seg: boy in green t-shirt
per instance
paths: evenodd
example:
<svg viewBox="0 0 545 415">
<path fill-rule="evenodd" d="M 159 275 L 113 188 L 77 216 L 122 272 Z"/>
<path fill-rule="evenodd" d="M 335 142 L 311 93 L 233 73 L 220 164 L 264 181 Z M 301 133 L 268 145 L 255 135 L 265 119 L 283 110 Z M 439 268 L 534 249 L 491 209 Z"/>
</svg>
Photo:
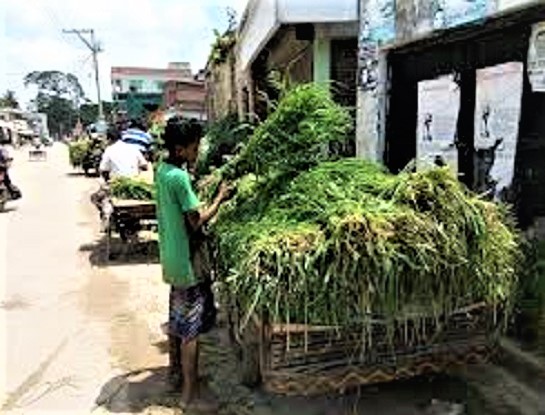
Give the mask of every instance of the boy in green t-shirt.
<svg viewBox="0 0 545 415">
<path fill-rule="evenodd" d="M 193 164 L 197 159 L 202 129 L 198 123 L 177 118 L 170 120 L 165 129 L 164 136 L 165 146 L 169 154 L 167 160 L 158 166 L 155 176 L 158 224 L 159 230 L 160 254 L 164 281 L 171 285 L 168 329 L 170 349 L 170 361 L 171 373 L 175 374 L 181 363 L 183 376 L 182 401 L 187 405 L 194 396 L 197 380 L 198 346 L 197 337 L 210 328 L 208 304 L 208 295 L 206 283 L 193 267 L 190 237 L 215 216 L 221 203 L 228 198 L 228 186 L 222 184 L 214 201 L 209 207 L 202 209 L 198 199 L 193 190 L 189 173 L 183 166 Z"/>
</svg>

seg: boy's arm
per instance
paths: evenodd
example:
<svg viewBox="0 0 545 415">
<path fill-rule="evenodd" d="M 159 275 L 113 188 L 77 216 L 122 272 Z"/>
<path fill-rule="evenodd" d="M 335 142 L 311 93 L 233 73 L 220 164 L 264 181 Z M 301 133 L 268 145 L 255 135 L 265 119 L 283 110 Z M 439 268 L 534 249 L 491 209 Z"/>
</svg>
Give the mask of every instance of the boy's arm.
<svg viewBox="0 0 545 415">
<path fill-rule="evenodd" d="M 110 178 L 111 163 L 108 149 L 106 149 L 102 156 L 99 168 L 100 173 L 106 182 L 108 182 Z"/>
<path fill-rule="evenodd" d="M 223 202 L 224 198 L 221 194 L 218 194 L 211 205 L 199 211 L 192 211 L 187 213 L 187 218 L 193 230 L 196 230 L 211 220 L 217 213 L 222 202 Z"/>
</svg>

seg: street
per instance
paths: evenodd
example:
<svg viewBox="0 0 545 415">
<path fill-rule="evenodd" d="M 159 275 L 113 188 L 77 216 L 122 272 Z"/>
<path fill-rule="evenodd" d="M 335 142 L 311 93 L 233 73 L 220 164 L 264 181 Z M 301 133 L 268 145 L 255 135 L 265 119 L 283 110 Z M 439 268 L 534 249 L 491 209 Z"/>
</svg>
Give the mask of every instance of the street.
<svg viewBox="0 0 545 415">
<path fill-rule="evenodd" d="M 28 162 L 26 150 L 20 150 L 15 154 L 13 178 L 23 191 L 23 200 L 8 203 L 7 211 L 0 216 L 2 280 L 0 296 L 1 334 L 5 351 L 1 354 L 4 379 L 0 388 L 1 410 L 27 413 L 31 411 L 65 411 L 86 413 L 94 407 L 104 385 L 115 376 L 137 368 L 157 366 L 165 360 L 153 344 L 158 342 L 151 333 L 158 331 L 164 311 L 152 308 L 157 304 L 166 304 L 166 300 L 154 298 L 167 293 L 160 280 L 158 265 L 131 265 L 112 268 L 95 267 L 91 264 L 96 255 L 95 242 L 99 236 L 97 215 L 88 198 L 97 183 L 71 172 L 65 146 L 58 144 L 48 150 L 48 160 L 44 162 Z M 147 327 L 155 318 L 156 327 Z"/>
</svg>

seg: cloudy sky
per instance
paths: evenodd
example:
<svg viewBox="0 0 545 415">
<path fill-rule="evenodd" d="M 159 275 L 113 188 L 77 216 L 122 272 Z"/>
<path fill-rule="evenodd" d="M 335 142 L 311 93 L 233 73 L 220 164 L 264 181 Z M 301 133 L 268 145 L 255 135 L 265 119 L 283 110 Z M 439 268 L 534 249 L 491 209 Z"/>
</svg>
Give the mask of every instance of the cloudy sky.
<svg viewBox="0 0 545 415">
<path fill-rule="evenodd" d="M 29 72 L 36 70 L 60 70 L 74 73 L 79 79 L 89 98 L 96 101 L 91 54 L 85 46 L 73 35 L 62 34 L 62 29 L 81 28 L 93 28 L 105 51 L 99 55 L 100 75 L 103 98 L 111 99 L 109 75 L 111 66 L 136 66 L 165 67 L 171 61 L 189 61 L 195 71 L 204 66 L 213 40 L 213 28 L 224 30 L 227 25 L 227 6 L 234 9 L 241 15 L 248 0 L 0 0 L 0 94 L 7 89 L 15 90 L 18 98 L 24 104 L 35 95 L 35 91 L 24 88 L 22 79 Z"/>
</svg>

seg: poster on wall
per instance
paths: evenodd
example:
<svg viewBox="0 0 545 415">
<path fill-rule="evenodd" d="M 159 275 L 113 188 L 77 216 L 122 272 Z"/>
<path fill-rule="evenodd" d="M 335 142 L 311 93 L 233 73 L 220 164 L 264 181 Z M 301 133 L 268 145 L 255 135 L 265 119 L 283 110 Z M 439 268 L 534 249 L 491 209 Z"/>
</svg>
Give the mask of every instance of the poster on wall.
<svg viewBox="0 0 545 415">
<path fill-rule="evenodd" d="M 455 81 L 454 75 L 447 75 L 435 79 L 418 82 L 418 114 L 417 137 L 417 168 L 420 169 L 437 165 L 449 165 L 456 174 L 458 168 L 458 152 L 456 146 L 456 136 L 458 117 L 460 106 L 460 90 L 458 85 Z"/>
<path fill-rule="evenodd" d="M 396 34 L 395 27 L 395 0 L 368 0 L 366 7 L 362 12 L 359 41 L 359 49 L 358 58 L 359 64 L 358 85 L 361 90 L 366 91 L 373 91 L 377 88 L 378 82 L 378 47 L 382 44 L 389 42 L 395 39 Z"/>
<path fill-rule="evenodd" d="M 494 11 L 493 6 L 493 2 L 489 0 L 413 0 L 415 16 L 416 16 L 416 32 L 421 35 L 436 30 L 450 28 L 479 20 L 484 18 Z"/>
<path fill-rule="evenodd" d="M 523 62 L 511 62 L 478 70 L 476 77 L 477 81 L 475 119 L 475 132 L 474 187 L 477 192 L 499 199 L 505 199 L 510 189 L 514 174 L 516 148 L 518 137 L 523 85 Z"/>
<path fill-rule="evenodd" d="M 541 22 L 533 26 L 529 44 L 528 61 L 528 75 L 533 92 L 545 92 L 545 22 Z"/>
<path fill-rule="evenodd" d="M 444 20 L 444 27 L 450 28 L 479 20 L 484 18 L 493 11 L 492 6 L 493 2 L 489 0 L 443 0 L 439 2 L 439 9 L 436 10 L 435 19 L 437 20 L 439 14 Z"/>
<path fill-rule="evenodd" d="M 395 24 L 396 12 L 395 0 L 369 0 L 363 14 L 361 31 L 360 36 L 363 39 L 367 39 L 382 44 L 390 42 L 394 40 L 396 36 L 396 28 Z"/>
</svg>

